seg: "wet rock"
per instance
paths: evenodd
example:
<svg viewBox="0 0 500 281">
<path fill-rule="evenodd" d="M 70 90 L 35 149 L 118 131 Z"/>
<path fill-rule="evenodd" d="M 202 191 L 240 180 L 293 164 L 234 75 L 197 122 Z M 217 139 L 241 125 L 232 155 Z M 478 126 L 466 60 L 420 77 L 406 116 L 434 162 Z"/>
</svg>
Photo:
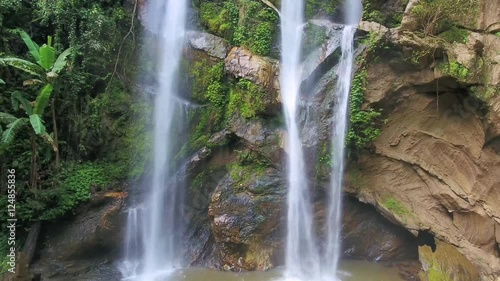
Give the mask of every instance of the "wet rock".
<svg viewBox="0 0 500 281">
<path fill-rule="evenodd" d="M 283 146 L 283 130 L 281 126 L 283 124 L 276 124 L 276 120 L 254 119 L 246 119 L 239 115 L 234 115 L 228 123 L 228 130 L 232 132 L 237 137 L 241 139 L 245 144 L 245 146 L 257 152 L 261 155 L 266 158 L 272 163 L 275 163 L 278 167 L 280 164 L 282 159 L 281 154 Z"/>
<path fill-rule="evenodd" d="M 223 268 L 235 270 L 239 269 L 250 270 L 266 270 L 276 266 L 277 253 L 282 245 L 281 233 L 283 228 L 285 188 L 284 183 L 277 170 L 273 168 L 263 168 L 264 170 L 252 168 L 246 169 L 239 167 L 234 167 L 229 172 L 220 182 L 213 194 L 209 209 L 212 230 L 215 240 L 217 253 L 221 260 Z"/>
<path fill-rule="evenodd" d="M 350 198 L 344 198 L 342 236 L 342 246 L 344 258 L 353 259 L 361 259 L 375 261 L 400 261 L 415 260 L 417 257 L 417 243 L 416 238 L 403 228 L 394 225 L 377 213 L 375 209 L 371 207 Z"/>
<path fill-rule="evenodd" d="M 278 61 L 268 58 L 255 55 L 249 50 L 243 47 L 233 47 L 229 53 L 225 60 L 225 70 L 237 78 L 244 78 L 253 82 L 265 88 L 271 89 L 276 91 L 280 89 L 279 80 L 279 75 L 277 71 L 279 67 L 278 65 Z"/>
<path fill-rule="evenodd" d="M 42 246 L 32 267 L 33 272 L 42 276 L 42 280 L 118 280 L 118 277 L 109 279 L 97 277 L 89 277 L 103 265 L 110 264 L 119 257 L 121 238 L 124 219 L 121 214 L 125 193 L 98 193 L 90 202 L 81 207 L 77 216 L 65 222 L 60 222 L 45 226 L 45 232 L 42 238 Z"/>
<path fill-rule="evenodd" d="M 210 56 L 221 59 L 225 58 L 227 54 L 228 45 L 226 41 L 223 39 L 214 35 L 208 33 L 193 31 L 189 31 L 186 35 L 188 43 L 192 48 L 206 52 Z"/>
<path fill-rule="evenodd" d="M 381 134 L 374 143 L 376 153 L 363 156 L 358 162 L 358 167 L 350 169 L 349 185 L 361 200 L 373 204 L 388 218 L 410 230 L 416 231 L 427 229 L 446 242 L 459 247 L 459 251 L 478 268 L 483 280 L 493 280 L 500 269 L 500 262 L 495 244 L 494 224 L 500 213 L 498 206 L 500 175 L 494 171 L 500 170 L 500 155 L 493 149 L 485 145 L 485 131 L 480 113 L 457 93 L 442 94 L 437 101 L 435 96 L 415 93 L 413 88 L 402 93 L 398 98 L 404 97 L 404 103 L 399 103 L 388 116 Z"/>
</svg>

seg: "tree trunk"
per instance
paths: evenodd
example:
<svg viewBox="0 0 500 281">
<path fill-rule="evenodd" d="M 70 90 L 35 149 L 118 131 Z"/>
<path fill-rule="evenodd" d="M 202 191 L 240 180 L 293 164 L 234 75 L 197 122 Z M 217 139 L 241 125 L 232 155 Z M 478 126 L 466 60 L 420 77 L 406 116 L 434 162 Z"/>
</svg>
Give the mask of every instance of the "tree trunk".
<svg viewBox="0 0 500 281">
<path fill-rule="evenodd" d="M 31 147 L 32 151 L 31 162 L 31 167 L 30 178 L 31 188 L 33 189 L 37 189 L 38 174 L 37 171 L 37 148 L 36 137 L 34 133 L 35 132 L 31 132 Z"/>
<path fill-rule="evenodd" d="M 59 171 L 60 165 L 60 159 L 58 141 L 58 135 L 56 119 L 55 110 L 55 97 L 51 102 L 51 109 L 53 125 L 54 138 L 55 164 L 56 171 Z"/>
<path fill-rule="evenodd" d="M 35 222 L 31 227 L 28 233 L 22 252 L 25 256 L 28 267 L 33 259 L 37 246 L 38 239 L 41 229 L 41 222 Z"/>
</svg>

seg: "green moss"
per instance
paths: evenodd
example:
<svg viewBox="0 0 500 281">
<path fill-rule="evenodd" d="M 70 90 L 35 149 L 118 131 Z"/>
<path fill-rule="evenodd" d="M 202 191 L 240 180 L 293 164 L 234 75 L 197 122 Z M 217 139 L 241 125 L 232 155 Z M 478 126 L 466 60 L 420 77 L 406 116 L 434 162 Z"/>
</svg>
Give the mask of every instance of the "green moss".
<svg viewBox="0 0 500 281">
<path fill-rule="evenodd" d="M 381 113 L 372 109 L 363 110 L 362 106 L 364 102 L 364 97 L 366 89 L 365 86 L 367 78 L 367 72 L 363 69 L 356 74 L 352 82 L 349 107 L 350 111 L 350 127 L 347 136 L 347 144 L 351 151 L 352 152 L 357 152 L 365 147 L 375 139 L 380 134 L 380 130 L 376 126 L 376 122 L 381 115 Z"/>
<path fill-rule="evenodd" d="M 228 109 L 228 114 L 231 115 L 239 111 L 244 118 L 253 118 L 257 116 L 257 114 L 263 112 L 265 108 L 264 99 L 266 98 L 266 94 L 261 87 L 255 84 L 250 81 L 245 79 L 241 79 L 230 89 L 230 93 Z"/>
<path fill-rule="evenodd" d="M 329 142 L 325 142 L 321 147 L 319 151 L 318 158 L 318 163 L 322 166 L 327 168 L 330 169 L 333 167 L 333 163 L 332 158 L 331 151 L 330 147 Z"/>
<path fill-rule="evenodd" d="M 466 43 L 469 35 L 470 33 L 469 31 L 465 29 L 461 29 L 454 26 L 452 27 L 446 31 L 440 34 L 439 33 L 439 37 L 450 43 L 456 42 L 461 43 Z"/>
<path fill-rule="evenodd" d="M 447 274 L 432 268 L 431 267 L 427 273 L 427 280 L 430 281 L 450 281 L 449 275 L 448 277 Z"/>
<path fill-rule="evenodd" d="M 234 30 L 238 23 L 238 18 L 239 12 L 236 6 L 232 2 L 226 1 L 222 6 L 218 3 L 206 2 L 202 2 L 199 7 L 200 15 L 200 19 L 202 23 L 208 30 L 210 32 L 216 35 L 226 38 L 230 38 L 233 34 Z"/>
<path fill-rule="evenodd" d="M 412 216 L 412 214 L 410 210 L 406 208 L 403 204 L 394 198 L 390 197 L 384 201 L 384 206 L 390 211 L 394 214 L 401 218 L 403 221 L 403 223 L 406 223 L 406 219 L 408 216 Z"/>
<path fill-rule="evenodd" d="M 439 69 L 443 72 L 444 75 L 449 75 L 456 78 L 460 81 L 465 81 L 467 78 L 469 74 L 469 70 L 464 66 L 458 62 L 454 61 L 453 62 L 445 63 L 441 63 L 438 65 Z"/>
<path fill-rule="evenodd" d="M 191 182 L 189 189 L 192 193 L 193 192 L 197 190 L 200 190 L 203 185 L 206 181 L 207 176 L 207 172 L 204 170 L 197 175 L 196 176 Z"/>
<path fill-rule="evenodd" d="M 231 178 L 235 183 L 234 187 L 237 189 L 244 188 L 254 182 L 256 178 L 260 177 L 266 172 L 267 166 L 256 163 L 252 163 L 244 164 L 238 162 L 231 164 L 227 165 L 227 169 L 229 174 Z"/>
<path fill-rule="evenodd" d="M 197 102 L 205 105 L 189 113 L 188 116 L 190 131 L 189 137 L 187 141 L 180 149 L 180 151 L 176 157 L 177 161 L 191 154 L 205 146 L 213 133 L 223 128 L 225 124 L 226 112 L 228 101 L 228 81 L 225 75 L 223 62 L 212 64 L 209 60 L 203 59 L 192 64 L 189 72 L 190 74 L 192 98 Z"/>
</svg>

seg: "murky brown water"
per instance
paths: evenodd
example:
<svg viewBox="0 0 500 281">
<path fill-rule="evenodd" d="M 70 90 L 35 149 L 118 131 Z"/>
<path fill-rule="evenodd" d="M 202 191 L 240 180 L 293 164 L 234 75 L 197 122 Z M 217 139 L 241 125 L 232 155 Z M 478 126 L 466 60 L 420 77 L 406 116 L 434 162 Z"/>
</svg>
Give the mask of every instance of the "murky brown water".
<svg viewBox="0 0 500 281">
<path fill-rule="evenodd" d="M 193 268 L 179 272 L 173 277 L 167 281 L 278 281 L 282 280 L 282 272 L 278 270 L 266 272 L 232 273 L 223 272 L 205 269 Z M 404 281 L 396 268 L 388 267 L 386 265 L 360 261 L 342 261 L 340 267 L 343 274 L 340 275 L 342 281 Z"/>
</svg>

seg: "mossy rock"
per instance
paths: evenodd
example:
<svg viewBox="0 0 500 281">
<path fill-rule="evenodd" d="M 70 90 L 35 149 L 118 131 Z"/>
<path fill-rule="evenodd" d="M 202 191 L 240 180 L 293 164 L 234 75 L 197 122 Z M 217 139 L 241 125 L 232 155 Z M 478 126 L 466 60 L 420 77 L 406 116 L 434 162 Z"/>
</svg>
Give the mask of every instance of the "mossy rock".
<svg viewBox="0 0 500 281">
<path fill-rule="evenodd" d="M 436 250 L 433 252 L 431 247 L 426 245 L 420 246 L 418 250 L 419 254 L 419 259 L 422 264 L 423 271 L 418 274 L 421 281 L 475 281 L 480 280 L 480 276 L 477 270 L 471 262 L 465 257 L 453 246 L 444 242 L 436 241 Z"/>
</svg>

